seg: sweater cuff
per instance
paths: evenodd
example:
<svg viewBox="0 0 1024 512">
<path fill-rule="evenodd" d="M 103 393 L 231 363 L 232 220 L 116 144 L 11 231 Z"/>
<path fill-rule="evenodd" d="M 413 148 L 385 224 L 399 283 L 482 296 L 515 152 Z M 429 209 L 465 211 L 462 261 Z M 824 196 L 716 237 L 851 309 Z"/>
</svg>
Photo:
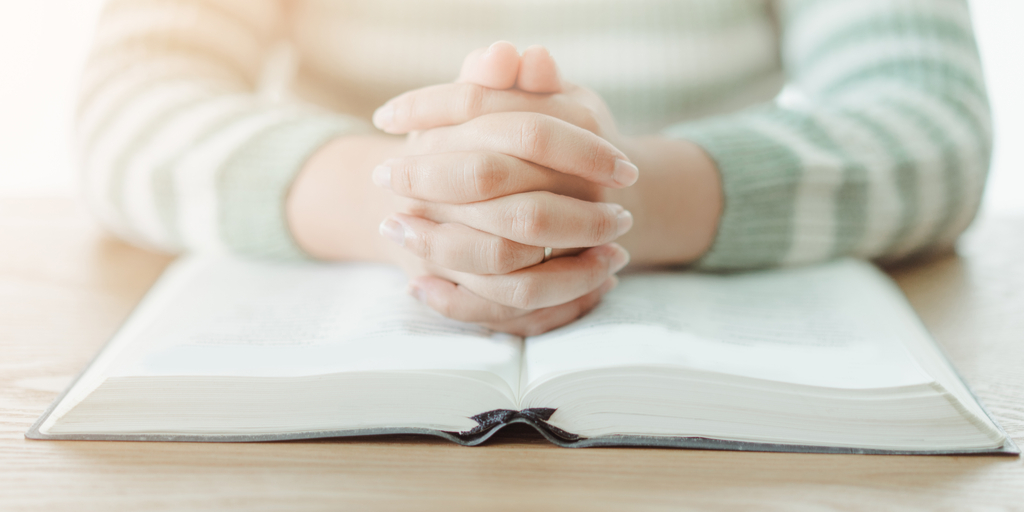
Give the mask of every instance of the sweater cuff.
<svg viewBox="0 0 1024 512">
<path fill-rule="evenodd" d="M 676 125 L 665 130 L 666 136 L 689 140 L 701 146 L 715 162 L 721 179 L 724 205 L 715 240 L 711 248 L 694 266 L 700 268 L 714 270 L 732 270 L 776 266 L 784 260 L 792 244 L 793 218 L 801 171 L 799 160 L 791 150 L 741 123 L 723 120 Z"/>
<path fill-rule="evenodd" d="M 220 196 L 219 228 L 226 246 L 234 253 L 273 259 L 295 259 L 308 258 L 293 239 L 287 222 L 285 206 L 291 184 L 308 159 L 323 145 L 339 135 L 364 132 L 369 129 L 357 121 L 326 115 L 315 115 L 302 117 L 276 126 L 250 139 L 222 167 L 218 188 Z"/>
</svg>

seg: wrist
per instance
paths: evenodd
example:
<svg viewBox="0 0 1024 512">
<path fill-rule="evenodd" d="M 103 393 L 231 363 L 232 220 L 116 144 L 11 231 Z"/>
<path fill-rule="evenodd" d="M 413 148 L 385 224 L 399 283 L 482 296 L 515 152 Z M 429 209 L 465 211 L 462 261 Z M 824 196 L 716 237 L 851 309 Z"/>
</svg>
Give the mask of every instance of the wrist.
<svg viewBox="0 0 1024 512">
<path fill-rule="evenodd" d="M 312 257 L 325 260 L 354 260 L 394 262 L 394 248 L 378 234 L 378 226 L 385 216 L 397 210 L 401 199 L 392 193 L 375 185 L 371 177 L 373 169 L 383 161 L 401 153 L 403 142 L 401 138 L 378 135 L 350 135 L 336 138 L 323 146 L 306 162 L 295 178 L 286 200 L 286 215 L 292 235 L 299 247 Z"/>
<path fill-rule="evenodd" d="M 666 138 L 662 136 L 645 136 L 624 139 L 621 148 L 640 169 L 640 178 L 633 186 L 622 189 L 608 189 L 608 201 L 619 203 L 633 214 L 635 226 L 618 241 L 631 253 L 632 263 L 640 265 L 673 265 L 694 263 L 707 252 L 714 241 L 723 205 L 722 188 L 716 164 L 698 145 L 686 140 Z"/>
</svg>

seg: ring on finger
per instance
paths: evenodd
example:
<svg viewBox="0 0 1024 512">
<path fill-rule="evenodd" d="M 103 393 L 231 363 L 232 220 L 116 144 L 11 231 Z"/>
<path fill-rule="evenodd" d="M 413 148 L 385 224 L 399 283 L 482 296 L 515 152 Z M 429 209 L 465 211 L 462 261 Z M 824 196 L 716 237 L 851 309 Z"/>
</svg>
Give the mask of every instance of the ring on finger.
<svg viewBox="0 0 1024 512">
<path fill-rule="evenodd" d="M 551 257 L 553 249 L 550 247 L 544 247 L 544 252 L 542 260 L 542 263 L 547 261 L 552 258 Z"/>
</svg>

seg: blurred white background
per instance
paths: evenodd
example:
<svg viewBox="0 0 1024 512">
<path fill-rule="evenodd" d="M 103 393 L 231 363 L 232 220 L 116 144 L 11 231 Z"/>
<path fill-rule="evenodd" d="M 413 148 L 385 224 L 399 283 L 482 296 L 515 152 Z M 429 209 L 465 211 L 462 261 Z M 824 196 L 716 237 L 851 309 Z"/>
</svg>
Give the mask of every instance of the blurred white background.
<svg viewBox="0 0 1024 512">
<path fill-rule="evenodd" d="M 0 118 L 0 195 L 69 195 L 75 193 L 76 185 L 69 132 L 75 85 L 91 39 L 93 28 L 102 0 L 0 0 Z M 985 214 L 1024 214 L 1024 56 L 1024 32 L 1019 24 L 1024 17 L 1024 0 L 971 0 L 975 26 L 984 62 L 996 129 L 995 156 L 982 209 Z"/>
</svg>

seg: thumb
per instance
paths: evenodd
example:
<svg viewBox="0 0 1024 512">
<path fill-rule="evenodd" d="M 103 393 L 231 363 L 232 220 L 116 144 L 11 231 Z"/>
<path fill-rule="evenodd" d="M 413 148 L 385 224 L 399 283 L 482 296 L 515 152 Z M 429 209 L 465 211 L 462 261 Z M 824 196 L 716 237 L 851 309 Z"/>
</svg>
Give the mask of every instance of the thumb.
<svg viewBox="0 0 1024 512">
<path fill-rule="evenodd" d="M 534 45 L 524 51 L 520 60 L 518 75 L 516 86 L 522 91 L 534 93 L 556 93 L 564 91 L 558 68 L 547 49 L 539 45 Z"/>
<path fill-rule="evenodd" d="M 520 65 L 520 55 L 513 44 L 503 41 L 497 41 L 487 48 L 481 48 L 473 51 L 465 59 L 457 82 L 471 83 L 493 89 L 509 89 L 516 85 L 516 81 Z"/>
</svg>

